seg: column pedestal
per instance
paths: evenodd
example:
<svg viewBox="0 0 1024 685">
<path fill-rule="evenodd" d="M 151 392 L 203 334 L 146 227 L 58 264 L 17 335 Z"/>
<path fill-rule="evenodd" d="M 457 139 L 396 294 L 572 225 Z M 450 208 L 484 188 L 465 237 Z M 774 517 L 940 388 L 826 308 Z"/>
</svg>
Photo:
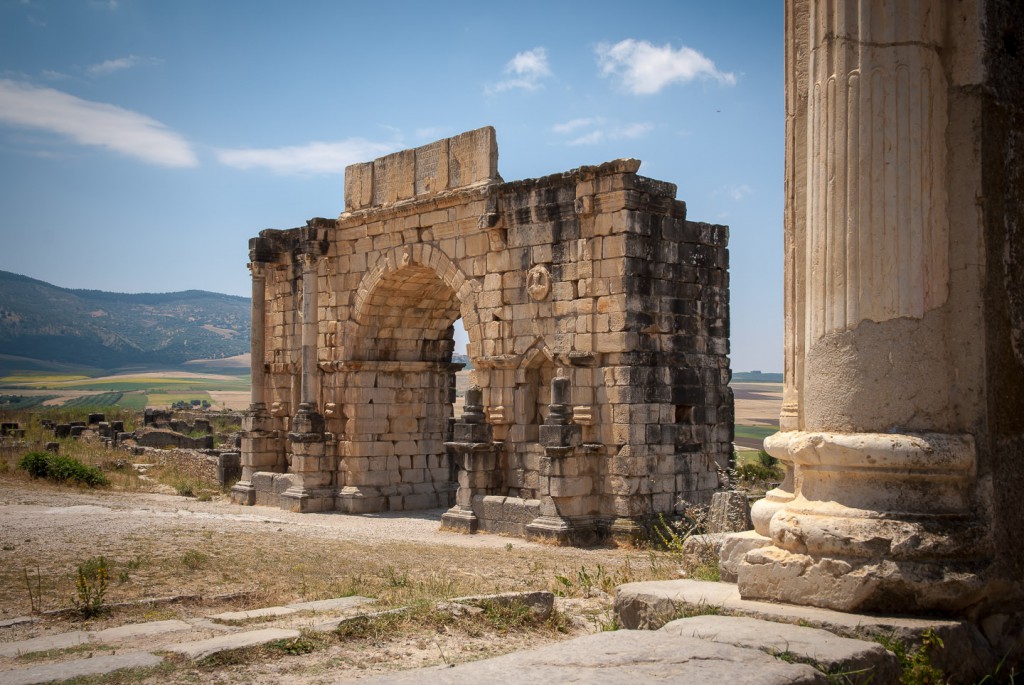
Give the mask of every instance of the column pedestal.
<svg viewBox="0 0 1024 685">
<path fill-rule="evenodd" d="M 909 434 L 790 432 L 773 435 L 766 443 L 770 453 L 795 465 L 801 475 L 800 491 L 787 502 L 769 502 L 757 512 L 759 525 L 767 518 L 771 545 L 748 552 L 738 567 L 738 585 L 743 598 L 772 600 L 850 611 L 956 611 L 976 602 L 984 585 L 981 575 L 987 550 L 987 533 L 972 511 L 970 494 L 976 465 L 972 436 L 935 433 Z"/>
</svg>

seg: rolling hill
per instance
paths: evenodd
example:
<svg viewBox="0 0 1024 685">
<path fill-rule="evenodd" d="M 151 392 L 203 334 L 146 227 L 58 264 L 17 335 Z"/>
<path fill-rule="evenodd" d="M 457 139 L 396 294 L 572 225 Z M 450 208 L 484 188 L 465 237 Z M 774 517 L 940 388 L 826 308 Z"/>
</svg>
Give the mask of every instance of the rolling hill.
<svg viewBox="0 0 1024 685">
<path fill-rule="evenodd" d="M 135 365 L 176 366 L 193 359 L 217 359 L 249 352 L 250 302 L 248 298 L 195 290 L 170 293 L 125 294 L 91 290 L 75 290 L 58 287 L 39 280 L 0 270 L 0 355 L 47 363 L 70 364 L 106 369 Z"/>
</svg>

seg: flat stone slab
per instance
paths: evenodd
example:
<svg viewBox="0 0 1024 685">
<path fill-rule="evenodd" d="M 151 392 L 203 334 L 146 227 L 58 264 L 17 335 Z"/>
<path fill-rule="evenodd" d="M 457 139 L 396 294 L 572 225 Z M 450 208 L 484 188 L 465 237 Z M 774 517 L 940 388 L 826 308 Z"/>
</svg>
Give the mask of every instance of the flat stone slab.
<svg viewBox="0 0 1024 685">
<path fill-rule="evenodd" d="M 419 669 L 365 679 L 359 682 L 382 684 L 422 683 L 460 685 L 475 683 L 519 685 L 550 685 L 554 683 L 582 682 L 599 685 L 628 683 L 632 685 L 660 684 L 698 685 L 704 683 L 728 683 L 732 685 L 825 685 L 827 681 L 823 674 L 811 666 L 786 662 L 756 650 L 653 631 L 616 631 L 595 634 L 530 650 L 453 666 Z"/>
<path fill-rule="evenodd" d="M 0 629 L 35 622 L 38 618 L 31 616 L 22 616 L 9 619 L 0 620 Z"/>
<path fill-rule="evenodd" d="M 373 599 L 359 596 L 345 597 L 294 603 L 282 606 L 268 607 L 246 611 L 227 612 L 207 617 L 214 621 L 229 621 L 236 622 L 264 618 L 270 618 L 290 615 L 304 611 L 323 612 L 346 610 L 375 602 Z"/>
<path fill-rule="evenodd" d="M 344 597 L 322 600 L 294 603 L 286 605 L 286 607 L 300 611 L 337 611 L 350 609 L 369 604 L 376 603 L 375 599 L 359 596 Z"/>
<path fill-rule="evenodd" d="M 90 633 L 91 638 L 99 642 L 114 642 L 141 637 L 145 637 L 192 630 L 193 626 L 181 620 L 165 620 L 133 624 L 129 624 Z"/>
<path fill-rule="evenodd" d="M 841 637 L 824 630 L 745 617 L 706 615 L 674 620 L 658 631 L 686 637 L 691 637 L 758 650 L 773 655 L 786 654 L 803 663 L 812 663 L 828 674 L 843 674 L 843 683 L 870 683 L 874 685 L 886 685 L 898 682 L 900 671 L 899 659 L 877 643 Z"/>
<path fill-rule="evenodd" d="M 25 640 L 5 643 L 0 643 L 0 657 L 14 657 L 25 654 L 54 650 L 66 649 L 90 642 L 89 632 L 83 631 L 73 631 L 71 632 L 41 636 Z"/>
<path fill-rule="evenodd" d="M 162 658 L 147 652 L 133 652 L 112 655 L 96 656 L 91 658 L 39 665 L 0 672 L 0 680 L 6 685 L 32 685 L 54 681 L 61 681 L 79 677 L 108 674 L 123 669 L 149 667 L 156 666 L 162 662 Z"/>
<path fill-rule="evenodd" d="M 271 628 L 237 633 L 195 641 L 176 644 L 166 647 L 166 651 L 182 655 L 193 660 L 198 660 L 223 651 L 258 646 L 279 640 L 296 639 L 301 633 L 297 630 Z"/>
<path fill-rule="evenodd" d="M 944 642 L 945 648 L 934 657 L 936 665 L 963 681 L 973 682 L 994 670 L 998 662 L 989 644 L 975 626 L 965 621 L 847 613 L 814 607 L 742 599 L 735 584 L 689 580 L 674 580 L 624 584 L 616 589 L 614 612 L 620 626 L 631 629 L 655 630 L 676 617 L 683 606 L 699 607 L 703 605 L 717 608 L 725 613 L 820 628 L 839 635 L 857 638 L 884 635 L 909 645 L 918 645 L 924 631 L 931 630 Z"/>
<path fill-rule="evenodd" d="M 227 612 L 209 616 L 210 619 L 216 621 L 242 621 L 262 618 L 284 616 L 298 613 L 299 609 L 283 606 L 275 606 L 245 611 Z"/>
</svg>

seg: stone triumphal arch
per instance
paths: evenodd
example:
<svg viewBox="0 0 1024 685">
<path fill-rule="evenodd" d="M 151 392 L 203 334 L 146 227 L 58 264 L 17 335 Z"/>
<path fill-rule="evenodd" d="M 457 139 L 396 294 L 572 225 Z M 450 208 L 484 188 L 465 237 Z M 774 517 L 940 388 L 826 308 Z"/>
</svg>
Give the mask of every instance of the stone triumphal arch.
<svg viewBox="0 0 1024 685">
<path fill-rule="evenodd" d="M 606 535 L 632 535 L 645 517 L 709 498 L 732 452 L 732 394 L 728 388 L 728 228 L 689 221 L 674 185 L 637 176 L 638 160 L 620 160 L 537 179 L 505 182 L 498 176 L 495 131 L 488 127 L 345 169 L 345 211 L 336 219 L 313 219 L 297 229 L 263 231 L 249 243 L 253 290 L 253 394 L 243 436 L 243 477 L 233 490 L 234 501 L 304 511 L 366 512 L 450 507 L 442 523 L 460 531 L 492 530 L 577 544 Z M 462 415 L 455 417 L 454 323 L 460 317 L 468 334 L 473 378 Z"/>
</svg>

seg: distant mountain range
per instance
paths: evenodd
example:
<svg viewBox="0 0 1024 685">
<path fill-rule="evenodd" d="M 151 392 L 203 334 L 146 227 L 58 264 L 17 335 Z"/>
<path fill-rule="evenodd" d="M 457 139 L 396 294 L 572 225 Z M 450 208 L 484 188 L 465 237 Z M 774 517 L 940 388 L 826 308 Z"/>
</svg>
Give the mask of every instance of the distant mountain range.
<svg viewBox="0 0 1024 685">
<path fill-rule="evenodd" d="M 250 348 L 250 299 L 198 290 L 155 294 L 129 294 L 61 288 L 39 280 L 0 270 L 0 354 L 43 361 L 110 369 L 133 365 L 177 365 L 193 359 L 218 359 L 248 352 Z"/>
</svg>

